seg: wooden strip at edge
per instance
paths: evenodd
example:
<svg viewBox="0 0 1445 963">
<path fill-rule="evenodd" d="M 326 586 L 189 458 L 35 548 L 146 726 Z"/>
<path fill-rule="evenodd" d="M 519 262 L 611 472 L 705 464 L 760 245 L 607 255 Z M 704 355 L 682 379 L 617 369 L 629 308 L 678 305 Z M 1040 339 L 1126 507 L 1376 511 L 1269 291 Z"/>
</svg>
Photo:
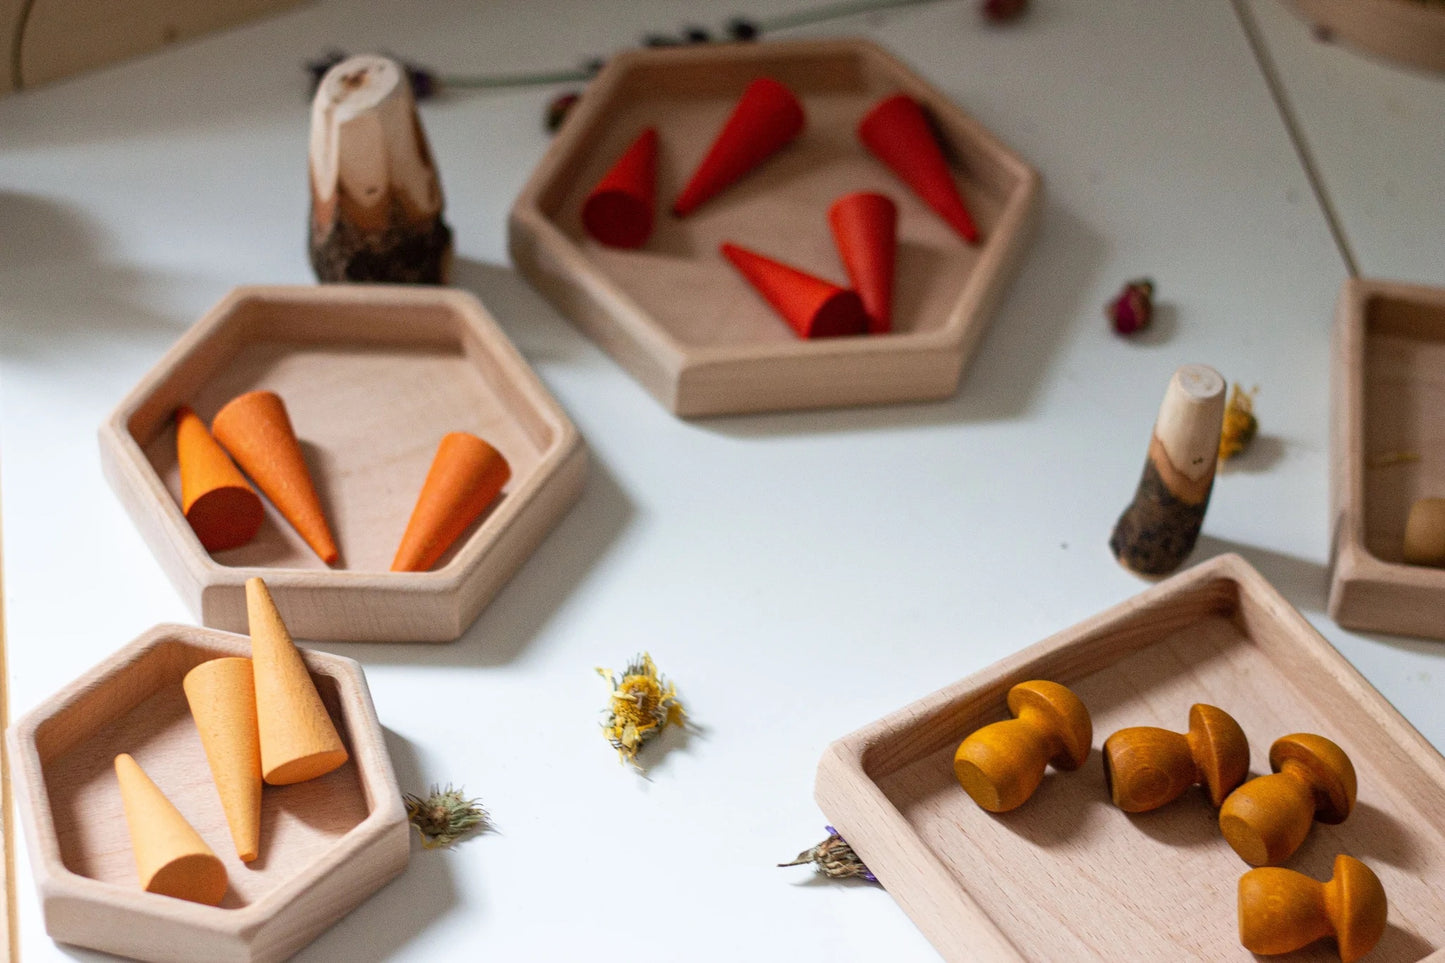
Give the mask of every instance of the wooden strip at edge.
<svg viewBox="0 0 1445 963">
<path fill-rule="evenodd" d="M 0 832 L 3 836 L 3 859 L 0 863 L 0 873 L 4 886 L 4 907 L 0 914 L 0 933 L 7 960 L 19 961 L 17 906 L 15 882 L 15 846 L 13 798 L 9 752 L 0 743 Z M 9 727 L 9 674 L 6 642 L 7 638 L 3 589 L 3 537 L 0 537 L 0 731 Z"/>
</svg>

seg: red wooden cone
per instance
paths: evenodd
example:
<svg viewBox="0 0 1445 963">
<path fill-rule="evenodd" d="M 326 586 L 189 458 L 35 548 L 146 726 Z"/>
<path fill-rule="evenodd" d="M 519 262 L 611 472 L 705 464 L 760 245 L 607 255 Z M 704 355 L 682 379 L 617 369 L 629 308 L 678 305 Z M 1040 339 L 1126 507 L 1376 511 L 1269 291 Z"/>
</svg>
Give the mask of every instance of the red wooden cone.
<svg viewBox="0 0 1445 963">
<path fill-rule="evenodd" d="M 798 135 L 803 128 L 805 120 L 801 104 L 788 88 L 775 80 L 764 77 L 752 81 L 745 90 L 717 137 L 673 206 L 673 213 L 681 218 L 743 176 Z"/>
<path fill-rule="evenodd" d="M 881 160 L 968 242 L 975 243 L 978 239 L 978 232 L 959 193 L 950 168 L 920 106 L 905 94 L 895 94 L 876 104 L 859 124 L 858 135 L 866 147 Z"/>
<path fill-rule="evenodd" d="M 637 248 L 644 244 L 652 232 L 655 197 L 656 165 L 658 137 L 655 128 L 646 128 L 594 188 L 584 203 L 582 217 L 584 228 L 602 244 L 624 248 Z"/>
<path fill-rule="evenodd" d="M 427 571 L 466 529 L 496 498 L 511 476 L 511 469 L 505 458 L 485 440 L 464 432 L 452 432 L 442 438 L 391 567 L 391 571 Z"/>
<path fill-rule="evenodd" d="M 868 316 L 868 333 L 888 333 L 891 329 L 891 309 L 897 237 L 897 207 L 887 196 L 872 192 L 854 192 L 841 197 L 830 206 L 828 216 L 835 242 L 853 287 L 858 292 Z"/>
<path fill-rule="evenodd" d="M 719 249 L 802 338 L 818 338 L 863 333 L 869 321 L 857 293 L 730 243 L 723 243 Z"/>
</svg>

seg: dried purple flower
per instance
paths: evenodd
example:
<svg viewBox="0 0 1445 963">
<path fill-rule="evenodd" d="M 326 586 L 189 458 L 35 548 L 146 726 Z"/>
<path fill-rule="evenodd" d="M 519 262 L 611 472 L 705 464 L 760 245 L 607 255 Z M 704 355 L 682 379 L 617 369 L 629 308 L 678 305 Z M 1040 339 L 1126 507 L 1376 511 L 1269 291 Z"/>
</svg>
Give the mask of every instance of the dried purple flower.
<svg viewBox="0 0 1445 963">
<path fill-rule="evenodd" d="M 760 33 L 760 29 L 754 21 L 742 17 L 738 17 L 729 21 L 727 28 L 729 36 L 733 41 L 742 42 L 748 42 L 756 40 Z"/>
<path fill-rule="evenodd" d="M 1147 277 L 1127 282 L 1117 296 L 1106 305 L 1105 314 L 1112 324 L 1116 332 L 1122 335 L 1130 335 L 1148 326 L 1152 319 L 1152 297 L 1155 285 Z"/>
<path fill-rule="evenodd" d="M 825 826 L 829 836 L 818 844 L 802 852 L 791 862 L 778 864 L 779 868 L 812 863 L 818 872 L 830 878 L 860 878 L 870 882 L 878 882 L 876 877 L 832 826 Z"/>
</svg>

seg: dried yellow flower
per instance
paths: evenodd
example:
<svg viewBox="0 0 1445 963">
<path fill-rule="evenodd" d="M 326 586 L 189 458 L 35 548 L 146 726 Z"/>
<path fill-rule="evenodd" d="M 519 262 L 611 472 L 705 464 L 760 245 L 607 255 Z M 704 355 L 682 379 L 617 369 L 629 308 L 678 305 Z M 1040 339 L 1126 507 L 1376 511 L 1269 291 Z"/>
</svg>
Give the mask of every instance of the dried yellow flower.
<svg viewBox="0 0 1445 963">
<path fill-rule="evenodd" d="M 1258 429 L 1258 423 L 1253 411 L 1253 399 L 1259 390 L 1257 386 L 1249 391 L 1245 391 L 1235 382 L 1224 415 L 1218 456 L 1221 461 L 1227 460 L 1243 451 L 1254 438 Z"/>
<path fill-rule="evenodd" d="M 642 745 L 670 725 L 684 725 L 685 713 L 672 683 L 661 676 L 649 654 L 645 653 L 633 658 L 620 676 L 612 670 L 600 668 L 595 670 L 610 682 L 612 690 L 603 730 L 610 744 L 617 749 L 621 760 L 636 765 L 637 754 Z"/>
</svg>

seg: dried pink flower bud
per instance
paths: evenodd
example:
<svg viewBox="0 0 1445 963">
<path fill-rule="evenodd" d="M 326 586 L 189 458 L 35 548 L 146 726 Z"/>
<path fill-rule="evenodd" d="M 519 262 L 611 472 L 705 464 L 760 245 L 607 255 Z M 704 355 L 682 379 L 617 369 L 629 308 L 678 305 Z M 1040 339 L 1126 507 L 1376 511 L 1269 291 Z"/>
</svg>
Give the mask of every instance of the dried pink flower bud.
<svg viewBox="0 0 1445 963">
<path fill-rule="evenodd" d="M 1105 314 L 1112 324 L 1116 332 L 1122 335 L 1129 335 L 1148 326 L 1152 318 L 1152 298 L 1154 287 L 1150 279 L 1142 278 L 1127 282 L 1116 297 L 1106 305 Z"/>
<path fill-rule="evenodd" d="M 991 22 L 1000 23 L 1011 21 L 1019 17 L 1027 10 L 1029 0 L 981 0 L 980 9 L 983 16 Z"/>
</svg>

